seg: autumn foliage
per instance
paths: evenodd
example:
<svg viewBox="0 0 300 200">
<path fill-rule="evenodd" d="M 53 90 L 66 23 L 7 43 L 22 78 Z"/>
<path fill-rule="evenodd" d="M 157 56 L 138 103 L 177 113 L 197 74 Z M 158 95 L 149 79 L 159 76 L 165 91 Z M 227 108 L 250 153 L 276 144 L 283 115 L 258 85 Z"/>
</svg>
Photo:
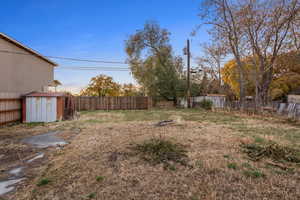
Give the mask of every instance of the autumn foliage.
<svg viewBox="0 0 300 200">
<path fill-rule="evenodd" d="M 89 84 L 86 88 L 81 91 L 80 95 L 83 96 L 111 96 L 135 96 L 139 95 L 139 91 L 138 87 L 132 84 L 126 84 L 122 85 L 114 81 L 112 77 L 104 75 L 99 75 L 97 76 L 92 78 Z"/>
<path fill-rule="evenodd" d="M 296 52 L 288 52 L 290 53 L 281 54 L 276 61 L 274 67 L 274 76 L 270 86 L 269 94 L 273 100 L 279 99 L 284 97 L 291 91 L 300 87 L 300 65 L 299 61 L 300 57 Z M 223 81 L 229 86 L 236 96 L 239 96 L 239 82 L 238 71 L 237 66 L 234 60 L 229 60 L 224 66 L 221 71 Z M 245 76 L 246 95 L 251 96 L 255 96 L 255 86 L 254 71 L 256 70 L 255 65 L 251 64 L 250 59 L 246 59 L 248 60 L 244 60 L 245 64 L 244 72 Z"/>
</svg>

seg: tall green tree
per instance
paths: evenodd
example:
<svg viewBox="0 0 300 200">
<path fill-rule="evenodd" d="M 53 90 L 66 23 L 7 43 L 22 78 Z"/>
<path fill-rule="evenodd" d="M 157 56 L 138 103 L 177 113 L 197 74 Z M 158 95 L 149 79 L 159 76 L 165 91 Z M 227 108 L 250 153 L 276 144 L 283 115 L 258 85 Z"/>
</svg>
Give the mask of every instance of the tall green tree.
<svg viewBox="0 0 300 200">
<path fill-rule="evenodd" d="M 160 96 L 167 100 L 172 100 L 176 102 L 183 84 L 180 79 L 180 74 L 182 73 L 183 63 L 181 58 L 173 55 L 172 48 L 169 42 L 170 33 L 165 29 L 161 28 L 157 23 L 151 22 L 147 22 L 142 30 L 138 30 L 132 35 L 129 38 L 126 42 L 126 52 L 128 56 L 128 61 L 131 67 L 132 74 L 139 84 L 145 89 L 147 94 L 151 96 Z"/>
</svg>

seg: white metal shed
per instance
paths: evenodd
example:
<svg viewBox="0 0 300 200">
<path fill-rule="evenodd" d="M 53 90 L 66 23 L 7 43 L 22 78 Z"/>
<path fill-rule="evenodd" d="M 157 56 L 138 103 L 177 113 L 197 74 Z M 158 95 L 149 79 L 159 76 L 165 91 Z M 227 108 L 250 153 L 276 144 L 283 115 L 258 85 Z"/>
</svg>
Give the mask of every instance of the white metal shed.
<svg viewBox="0 0 300 200">
<path fill-rule="evenodd" d="M 29 123 L 32 122 L 54 122 L 58 120 L 61 120 L 63 111 L 63 102 L 61 101 L 63 94 L 57 93 L 32 93 L 25 95 L 23 102 L 23 122 Z"/>
</svg>

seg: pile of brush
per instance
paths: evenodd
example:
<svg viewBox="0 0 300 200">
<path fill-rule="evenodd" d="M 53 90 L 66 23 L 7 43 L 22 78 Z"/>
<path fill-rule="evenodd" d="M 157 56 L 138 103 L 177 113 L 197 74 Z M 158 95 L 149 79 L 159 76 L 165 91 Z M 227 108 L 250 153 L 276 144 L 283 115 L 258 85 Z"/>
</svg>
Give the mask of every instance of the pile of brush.
<svg viewBox="0 0 300 200">
<path fill-rule="evenodd" d="M 151 163 L 155 165 L 157 164 L 161 164 L 161 163 L 165 165 L 165 167 L 168 167 L 176 163 L 178 163 L 185 166 L 188 166 L 188 159 L 187 152 L 184 147 L 183 145 L 164 139 L 156 138 L 157 139 L 152 139 L 144 141 L 143 143 L 134 145 L 132 148 L 136 153 L 140 155 L 142 159 Z"/>
<path fill-rule="evenodd" d="M 247 153 L 247 154 L 251 160 L 255 161 L 259 161 L 263 158 L 270 158 L 275 161 L 284 161 L 296 163 L 300 163 L 300 152 L 296 150 L 289 147 L 287 147 L 274 143 L 266 145 L 260 145 L 253 143 L 251 144 L 242 144 L 241 147 L 243 148 L 243 152 Z"/>
</svg>

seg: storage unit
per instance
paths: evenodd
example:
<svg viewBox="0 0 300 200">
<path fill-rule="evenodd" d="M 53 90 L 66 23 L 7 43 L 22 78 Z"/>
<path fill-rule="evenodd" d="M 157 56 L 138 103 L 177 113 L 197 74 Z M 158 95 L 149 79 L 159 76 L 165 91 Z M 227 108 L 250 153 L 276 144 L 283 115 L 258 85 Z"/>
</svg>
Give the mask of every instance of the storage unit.
<svg viewBox="0 0 300 200">
<path fill-rule="evenodd" d="M 62 93 L 49 93 L 33 92 L 28 94 L 23 97 L 22 122 L 28 123 L 33 122 L 53 122 L 57 121 L 62 120 L 64 115 L 64 111 L 65 95 Z"/>
</svg>

